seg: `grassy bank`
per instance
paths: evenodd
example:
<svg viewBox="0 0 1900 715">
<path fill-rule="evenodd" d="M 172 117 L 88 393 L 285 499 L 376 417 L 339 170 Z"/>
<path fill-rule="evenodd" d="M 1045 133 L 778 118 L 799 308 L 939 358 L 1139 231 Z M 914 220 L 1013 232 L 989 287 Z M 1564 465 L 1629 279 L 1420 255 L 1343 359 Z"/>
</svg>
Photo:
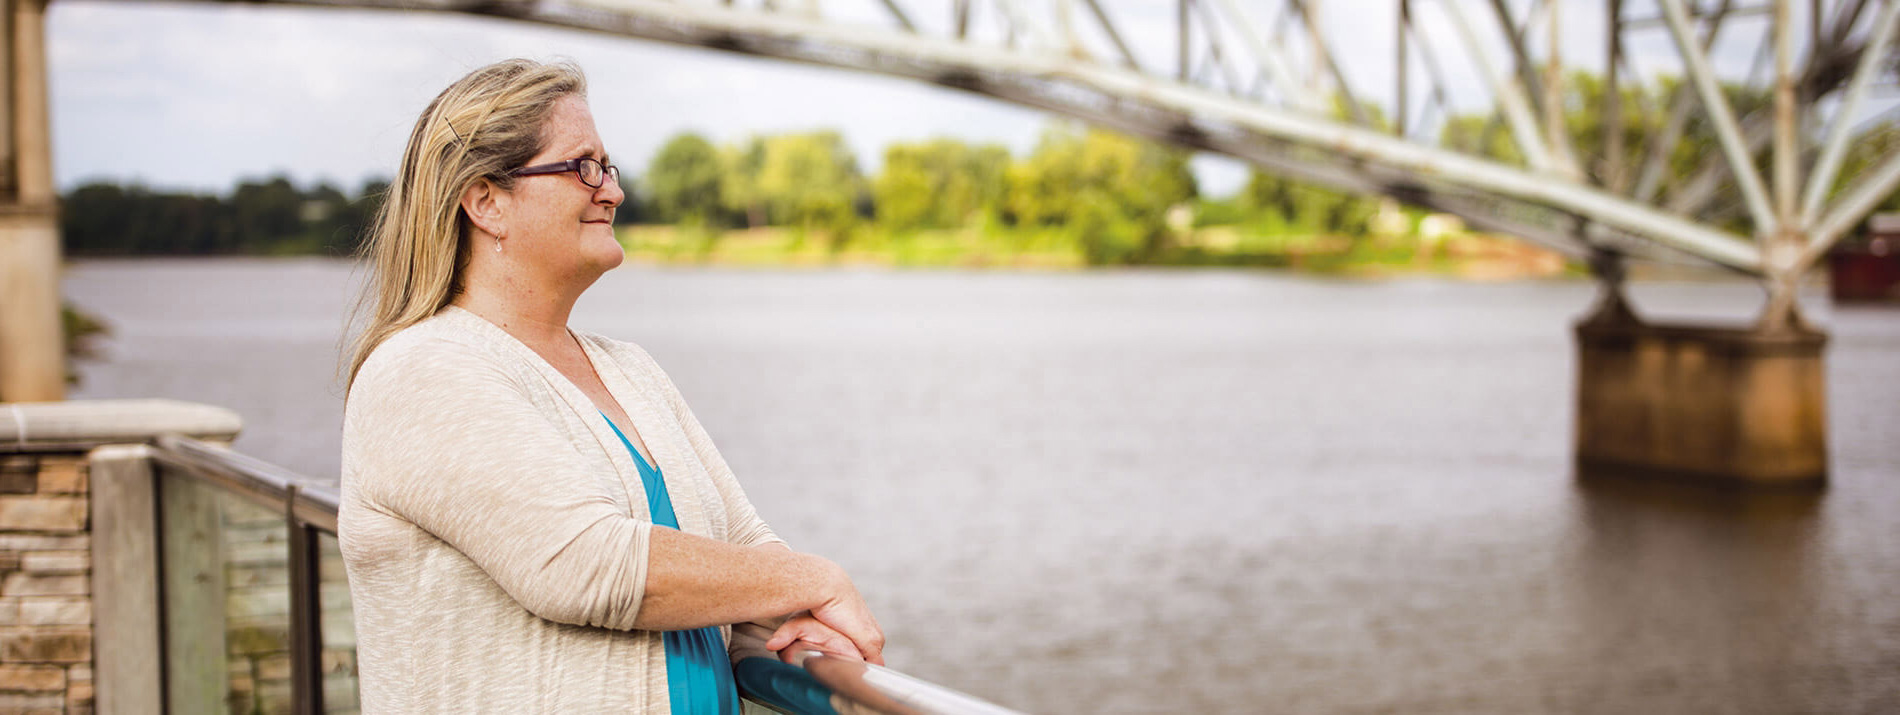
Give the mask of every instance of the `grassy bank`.
<svg viewBox="0 0 1900 715">
<path fill-rule="evenodd" d="M 861 265 L 909 268 L 980 268 L 1077 269 L 1089 266 L 1074 237 L 1063 229 L 1026 230 L 998 227 L 896 233 L 861 227 L 839 240 L 828 234 L 780 227 L 739 230 L 716 230 L 668 225 L 623 226 L 618 234 L 632 261 L 649 264 L 778 267 Z M 1437 238 L 1266 234 L 1228 225 L 1187 230 L 1143 265 L 1255 267 L 1351 276 L 1426 274 L 1481 280 L 1492 280 L 1582 274 L 1581 267 L 1567 263 L 1560 254 L 1512 238 L 1463 232 Z"/>
</svg>

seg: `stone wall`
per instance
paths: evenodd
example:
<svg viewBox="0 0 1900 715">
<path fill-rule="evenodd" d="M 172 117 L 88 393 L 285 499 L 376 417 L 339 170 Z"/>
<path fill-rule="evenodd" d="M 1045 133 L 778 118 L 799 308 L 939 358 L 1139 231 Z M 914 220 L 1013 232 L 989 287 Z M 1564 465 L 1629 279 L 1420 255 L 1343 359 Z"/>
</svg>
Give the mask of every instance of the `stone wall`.
<svg viewBox="0 0 1900 715">
<path fill-rule="evenodd" d="M 0 713 L 93 713 L 91 564 L 88 522 L 88 466 L 82 454 L 0 454 Z"/>
</svg>

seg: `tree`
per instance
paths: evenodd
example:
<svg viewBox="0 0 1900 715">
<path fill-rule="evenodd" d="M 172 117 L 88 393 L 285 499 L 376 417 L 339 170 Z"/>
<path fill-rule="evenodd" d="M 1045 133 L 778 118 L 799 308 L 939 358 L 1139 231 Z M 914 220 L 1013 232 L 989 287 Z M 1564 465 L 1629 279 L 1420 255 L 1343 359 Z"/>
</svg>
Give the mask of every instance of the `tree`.
<svg viewBox="0 0 1900 715">
<path fill-rule="evenodd" d="M 720 203 L 723 208 L 744 218 L 744 226 L 751 227 L 767 225 L 766 203 L 759 187 L 759 177 L 765 160 L 765 141 L 758 137 L 751 137 L 743 146 L 722 148 L 720 152 Z"/>
<path fill-rule="evenodd" d="M 371 222 L 387 182 L 369 182 L 353 201 L 326 183 L 302 191 L 280 176 L 266 182 L 243 182 L 227 197 L 151 191 L 143 186 L 94 183 L 78 187 L 63 197 L 61 222 L 64 250 L 71 255 L 195 255 L 313 253 L 345 254 L 354 251 Z"/>
<path fill-rule="evenodd" d="M 971 146 L 954 139 L 939 139 L 921 143 L 894 145 L 886 149 L 883 169 L 872 185 L 878 220 L 890 229 L 949 228 L 965 225 L 983 211 L 993 209 L 1002 197 L 1003 179 L 1009 160 L 1008 150 L 998 145 Z"/>
<path fill-rule="evenodd" d="M 61 202 L 61 230 L 65 253 L 73 255 L 128 253 L 130 240 L 127 221 L 127 190 L 116 184 L 95 182 L 80 186 L 67 193 Z"/>
<path fill-rule="evenodd" d="M 666 143 L 650 162 L 646 175 L 646 191 L 659 219 L 667 222 L 703 224 L 713 219 L 721 209 L 721 191 L 722 167 L 718 153 L 709 141 L 691 132 L 678 134 Z"/>
<path fill-rule="evenodd" d="M 286 177 L 278 176 L 264 182 L 241 182 L 231 195 L 230 204 L 236 229 L 235 235 L 224 236 L 212 250 L 217 253 L 237 253 L 248 247 L 268 251 L 301 235 L 304 224 L 304 198 Z"/>
<path fill-rule="evenodd" d="M 382 179 L 372 179 L 365 182 L 354 198 L 341 206 L 331 215 L 330 228 L 326 234 L 332 239 L 325 244 L 335 255 L 355 255 L 369 239 L 369 235 L 389 187 L 389 181 Z"/>
<path fill-rule="evenodd" d="M 942 176 L 933 170 L 932 162 L 924 145 L 897 144 L 886 149 L 882 170 L 872 183 L 877 220 L 891 230 L 904 231 L 934 226 Z"/>
<path fill-rule="evenodd" d="M 1078 239 L 1090 264 L 1131 263 L 1151 260 L 1167 248 L 1167 209 L 1196 197 L 1197 188 L 1187 165 L 1187 152 L 1096 128 L 1081 132 L 1064 124 L 1048 130 L 1029 159 L 1010 167 L 1007 176 L 1009 191 L 1005 204 L 1009 219 L 1024 226 L 1063 225 Z"/>
<path fill-rule="evenodd" d="M 855 158 L 836 131 L 779 135 L 766 139 L 756 189 L 773 222 L 828 232 L 835 243 L 842 241 L 844 234 L 855 222 L 857 201 L 864 188 Z"/>
<path fill-rule="evenodd" d="M 1366 232 L 1371 218 L 1378 210 L 1377 197 L 1342 191 L 1264 171 L 1255 167 L 1240 197 L 1242 206 L 1252 214 L 1276 216 L 1281 223 L 1300 233 L 1360 236 Z"/>
</svg>

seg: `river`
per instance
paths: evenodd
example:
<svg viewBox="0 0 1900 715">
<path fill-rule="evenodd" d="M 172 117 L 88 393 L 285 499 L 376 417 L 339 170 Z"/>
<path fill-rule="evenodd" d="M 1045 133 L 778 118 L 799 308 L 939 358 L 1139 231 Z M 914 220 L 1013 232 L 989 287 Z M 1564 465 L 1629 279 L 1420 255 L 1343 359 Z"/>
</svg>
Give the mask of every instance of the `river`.
<svg viewBox="0 0 1900 715">
<path fill-rule="evenodd" d="M 1808 297 L 1809 315 L 1827 328 L 1831 487 L 1822 495 L 1768 495 L 1574 478 L 1570 460 L 1574 351 L 1568 328 L 1594 297 L 1589 281 L 1461 283 L 1430 279 L 1355 281 L 1236 271 L 1015 272 L 707 269 L 630 266 L 609 273 L 576 307 L 574 326 L 642 344 L 669 371 L 765 516 L 796 547 L 832 556 L 851 572 L 887 630 L 893 667 L 1028 712 L 1854 713 L 1900 712 L 1900 309 L 1832 308 L 1821 294 Z M 171 397 L 233 407 L 246 421 L 236 448 L 314 476 L 335 476 L 341 404 L 336 351 L 355 266 L 335 260 L 80 261 L 62 279 L 66 296 L 113 327 L 73 397 Z M 1759 290 L 1744 283 L 1638 284 L 1637 308 L 1674 317 L 1744 320 L 1759 303 Z"/>
</svg>

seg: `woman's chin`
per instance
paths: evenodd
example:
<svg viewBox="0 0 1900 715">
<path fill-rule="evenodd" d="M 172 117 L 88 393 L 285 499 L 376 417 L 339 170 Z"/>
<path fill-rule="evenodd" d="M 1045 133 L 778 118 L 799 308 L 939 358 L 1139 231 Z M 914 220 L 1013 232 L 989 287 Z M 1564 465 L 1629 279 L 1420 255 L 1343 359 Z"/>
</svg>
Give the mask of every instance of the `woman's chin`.
<svg viewBox="0 0 1900 715">
<path fill-rule="evenodd" d="M 625 259 L 625 249 L 610 232 L 604 238 L 590 237 L 586 245 L 587 256 L 590 263 L 596 264 L 602 271 L 610 270 L 622 264 Z"/>
</svg>

